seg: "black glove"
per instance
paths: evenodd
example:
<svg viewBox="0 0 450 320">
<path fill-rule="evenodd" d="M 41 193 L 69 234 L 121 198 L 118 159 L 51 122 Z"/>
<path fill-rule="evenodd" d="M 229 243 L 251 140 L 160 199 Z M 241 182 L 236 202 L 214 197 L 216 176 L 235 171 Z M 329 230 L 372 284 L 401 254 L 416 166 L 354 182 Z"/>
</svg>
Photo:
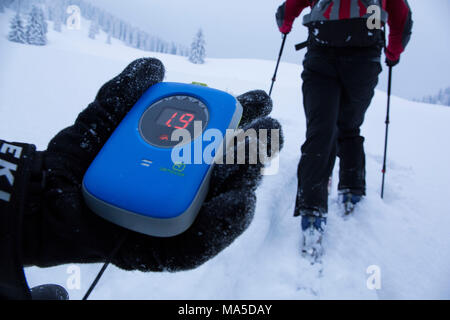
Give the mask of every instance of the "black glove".
<svg viewBox="0 0 450 320">
<path fill-rule="evenodd" d="M 388 58 L 386 58 L 385 62 L 388 67 L 393 67 L 397 65 L 398 63 L 399 65 L 400 59 L 396 60 L 391 60 Z"/>
<path fill-rule="evenodd" d="M 390 49 L 386 49 L 385 51 L 386 57 L 385 62 L 388 67 L 393 67 L 397 65 L 400 61 L 400 57 L 397 58 L 399 59 L 395 59 L 395 55 L 392 54 L 389 50 Z"/>
<path fill-rule="evenodd" d="M 157 59 L 139 59 L 130 64 L 121 74 L 104 85 L 93 102 L 79 115 L 74 125 L 63 130 L 50 141 L 47 151 L 30 153 L 27 158 L 37 159 L 33 164 L 34 176 L 44 176 L 42 186 L 27 191 L 29 201 L 24 204 L 22 264 L 44 267 L 70 263 L 105 262 L 126 232 L 127 238 L 111 262 L 119 267 L 128 270 L 155 271 L 177 271 L 195 268 L 213 257 L 226 247 L 248 227 L 252 219 L 256 203 L 255 191 L 261 179 L 262 163 L 251 165 L 216 165 L 212 174 L 209 193 L 193 225 L 185 232 L 173 238 L 156 238 L 126 230 L 99 217 L 89 210 L 83 199 L 81 185 L 84 174 L 96 155 L 126 114 L 147 89 L 164 78 L 164 65 Z M 272 102 L 264 91 L 253 91 L 237 97 L 244 109 L 241 124 L 242 129 L 274 129 L 281 129 L 280 123 L 268 116 L 272 109 Z M 280 149 L 283 141 L 280 130 Z M 270 150 L 270 135 L 267 148 Z"/>
</svg>

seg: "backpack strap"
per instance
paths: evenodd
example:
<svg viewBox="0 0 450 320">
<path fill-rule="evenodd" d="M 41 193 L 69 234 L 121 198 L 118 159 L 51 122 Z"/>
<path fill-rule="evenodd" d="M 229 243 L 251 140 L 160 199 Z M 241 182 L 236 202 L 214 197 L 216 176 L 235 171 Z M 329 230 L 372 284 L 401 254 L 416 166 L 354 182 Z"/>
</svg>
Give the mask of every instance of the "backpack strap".
<svg viewBox="0 0 450 320">
<path fill-rule="evenodd" d="M 367 12 L 367 8 L 373 5 L 378 5 L 381 10 L 381 21 L 386 24 L 388 15 L 384 9 L 382 0 L 317 0 L 312 6 L 311 13 L 304 16 L 302 24 L 307 25 L 313 22 L 323 21 L 338 20 L 357 18 L 367 18 L 371 16 Z"/>
</svg>

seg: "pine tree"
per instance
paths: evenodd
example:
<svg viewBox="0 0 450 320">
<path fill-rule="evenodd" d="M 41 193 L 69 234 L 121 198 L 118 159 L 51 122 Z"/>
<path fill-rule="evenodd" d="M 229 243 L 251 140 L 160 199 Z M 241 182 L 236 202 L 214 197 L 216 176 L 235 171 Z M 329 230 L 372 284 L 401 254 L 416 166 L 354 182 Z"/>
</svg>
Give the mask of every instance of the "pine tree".
<svg viewBox="0 0 450 320">
<path fill-rule="evenodd" d="M 61 32 L 62 30 L 62 23 L 60 19 L 59 18 L 55 18 L 54 25 L 53 27 L 54 31 Z"/>
<path fill-rule="evenodd" d="M 200 28 L 191 44 L 191 48 L 189 57 L 189 61 L 190 61 L 195 64 L 202 64 L 206 61 L 204 61 L 206 54 L 205 46 L 205 42 L 202 30 Z"/>
<path fill-rule="evenodd" d="M 170 54 L 175 55 L 177 55 L 178 50 L 177 45 L 173 42 L 171 43 Z"/>
<path fill-rule="evenodd" d="M 139 49 L 144 50 L 145 50 L 146 46 L 146 43 L 147 33 L 143 32 L 145 31 L 140 31 L 139 42 Z"/>
<path fill-rule="evenodd" d="M 51 21 L 52 19 L 54 23 L 53 25 L 53 29 L 58 32 L 61 32 L 62 30 L 62 26 L 64 14 L 63 13 L 63 9 L 60 3 L 58 3 L 53 6 L 55 7 L 50 9 L 48 13 L 52 15 L 48 17 Z"/>
<path fill-rule="evenodd" d="M 52 21 L 54 21 L 55 17 L 55 8 L 49 4 L 47 4 L 47 7 L 46 5 L 45 9 L 47 20 Z"/>
<path fill-rule="evenodd" d="M 129 46 L 132 46 L 134 39 L 133 41 L 134 31 L 128 24 L 126 28 L 126 33 L 125 44 Z"/>
<path fill-rule="evenodd" d="M 439 92 L 435 95 L 428 95 L 422 98 L 417 100 L 418 101 L 430 104 L 437 104 L 441 105 L 450 106 L 450 87 L 447 87 L 449 88 L 439 90 Z"/>
<path fill-rule="evenodd" d="M 11 1 L 8 7 L 13 10 L 20 13 L 21 12 L 27 12 L 29 9 L 28 5 L 30 4 L 26 1 L 22 3 L 22 1 L 20 0 L 14 0 L 12 1 Z"/>
<path fill-rule="evenodd" d="M 96 18 L 93 18 L 91 22 L 91 23 L 89 31 L 89 38 L 94 39 L 94 41 L 96 36 L 99 32 L 99 26 Z"/>
<path fill-rule="evenodd" d="M 150 46 L 149 35 L 147 33 L 143 33 L 142 42 L 142 47 L 141 49 L 145 51 L 149 51 Z"/>
<path fill-rule="evenodd" d="M 125 42 L 125 41 L 127 37 L 127 29 L 125 24 L 121 19 L 120 24 L 120 35 L 119 39 L 124 42 Z"/>
<path fill-rule="evenodd" d="M 117 39 L 119 39 L 121 38 L 121 34 L 122 30 L 121 29 L 121 25 L 120 20 L 116 19 L 115 19 L 113 27 L 113 37 Z"/>
<path fill-rule="evenodd" d="M 132 37 L 131 46 L 135 48 L 139 48 L 140 46 L 140 34 L 138 29 L 134 29 L 132 35 Z"/>
<path fill-rule="evenodd" d="M 151 51 L 156 52 L 157 40 L 156 41 L 155 37 L 152 36 L 150 40 L 150 44 L 149 51 Z"/>
<path fill-rule="evenodd" d="M 34 6 L 32 10 L 35 8 L 36 8 L 37 16 L 38 16 L 38 20 L 40 23 L 42 34 L 46 35 L 48 32 L 48 26 L 43 9 L 39 7 L 35 6 Z"/>
<path fill-rule="evenodd" d="M 25 28 L 23 25 L 23 22 L 18 12 L 11 21 L 10 30 L 10 34 L 9 32 L 8 38 L 10 41 L 20 43 L 27 43 L 26 39 Z"/>
<path fill-rule="evenodd" d="M 112 31 L 111 29 L 108 33 L 106 43 L 108 44 L 112 44 L 111 37 L 112 39 Z"/>
<path fill-rule="evenodd" d="M 28 17 L 28 22 L 26 32 L 26 39 L 28 44 L 35 45 L 47 45 L 47 39 L 46 35 L 47 31 L 47 24 L 44 18 L 43 10 L 37 7 L 38 6 L 33 6 L 32 10 Z"/>
</svg>

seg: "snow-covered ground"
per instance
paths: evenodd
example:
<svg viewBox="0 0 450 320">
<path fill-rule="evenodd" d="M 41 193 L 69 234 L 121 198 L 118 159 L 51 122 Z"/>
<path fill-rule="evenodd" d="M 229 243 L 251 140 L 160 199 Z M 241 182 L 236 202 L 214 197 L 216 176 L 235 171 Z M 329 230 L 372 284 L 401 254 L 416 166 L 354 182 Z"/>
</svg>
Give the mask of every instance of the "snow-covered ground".
<svg viewBox="0 0 450 320">
<path fill-rule="evenodd" d="M 254 221 L 246 232 L 218 256 L 196 270 L 174 274 L 126 272 L 110 266 L 90 298 L 97 299 L 389 299 L 450 298 L 450 194 L 450 152 L 447 141 L 450 137 L 450 108 L 417 103 L 393 97 L 392 105 L 387 180 L 384 200 L 379 199 L 385 127 L 386 93 L 377 91 L 366 117 L 362 132 L 366 139 L 368 195 L 355 215 L 346 221 L 338 216 L 336 184 L 330 199 L 330 212 L 328 228 L 324 242 L 326 251 L 323 263 L 323 274 L 319 278 L 317 267 L 312 266 L 299 256 L 300 222 L 292 216 L 296 191 L 296 172 L 305 130 L 305 121 L 301 101 L 301 65 L 282 63 L 273 94 L 274 106 L 273 116 L 281 122 L 286 138 L 285 146 L 280 155 L 280 169 L 277 175 L 265 177 L 257 193 L 258 200 Z M 33 143 L 42 149 L 59 130 L 71 124 L 79 112 L 91 102 L 100 86 L 123 69 L 133 59 L 144 56 L 153 56 L 163 61 L 167 70 L 166 80 L 181 82 L 201 81 L 210 86 L 237 94 L 256 88 L 268 89 L 275 61 L 208 59 L 205 65 L 192 65 L 184 57 L 145 52 L 126 47 L 114 39 L 112 45 L 106 45 L 106 35 L 102 34 L 94 41 L 87 37 L 89 23 L 85 20 L 80 31 L 66 30 L 57 34 L 49 24 L 49 46 L 37 47 L 12 43 L 6 40 L 12 11 L 0 15 L 0 139 Z M 26 275 L 30 286 L 46 283 L 56 283 L 67 287 L 69 265 L 45 269 L 27 268 Z M 69 290 L 72 300 L 81 298 L 102 265 L 81 265 L 81 288 Z M 368 290 L 366 283 L 368 278 L 367 267 L 377 265 L 381 273 L 381 290 Z M 274 44 L 274 57 L 277 53 L 278 44 Z M 394 86 L 402 86 L 394 78 Z"/>
</svg>

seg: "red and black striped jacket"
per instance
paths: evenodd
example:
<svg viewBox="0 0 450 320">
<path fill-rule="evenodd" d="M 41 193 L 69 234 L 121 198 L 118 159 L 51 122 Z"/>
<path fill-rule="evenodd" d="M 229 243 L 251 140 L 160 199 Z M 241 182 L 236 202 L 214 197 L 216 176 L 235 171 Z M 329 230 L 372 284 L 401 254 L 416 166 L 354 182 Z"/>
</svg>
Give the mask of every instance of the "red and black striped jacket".
<svg viewBox="0 0 450 320">
<path fill-rule="evenodd" d="M 404 50 L 409 41 L 412 27 L 412 14 L 407 0 L 382 0 L 383 8 L 388 14 L 388 22 L 390 33 L 389 31 L 388 44 L 386 50 L 386 55 L 389 60 L 395 61 L 399 59 L 401 54 Z M 279 30 L 283 33 L 287 33 L 291 30 L 293 22 L 301 13 L 305 8 L 313 6 L 316 2 L 316 0 L 286 0 L 283 23 Z M 349 7 L 350 0 L 341 0 L 341 7 Z"/>
</svg>

